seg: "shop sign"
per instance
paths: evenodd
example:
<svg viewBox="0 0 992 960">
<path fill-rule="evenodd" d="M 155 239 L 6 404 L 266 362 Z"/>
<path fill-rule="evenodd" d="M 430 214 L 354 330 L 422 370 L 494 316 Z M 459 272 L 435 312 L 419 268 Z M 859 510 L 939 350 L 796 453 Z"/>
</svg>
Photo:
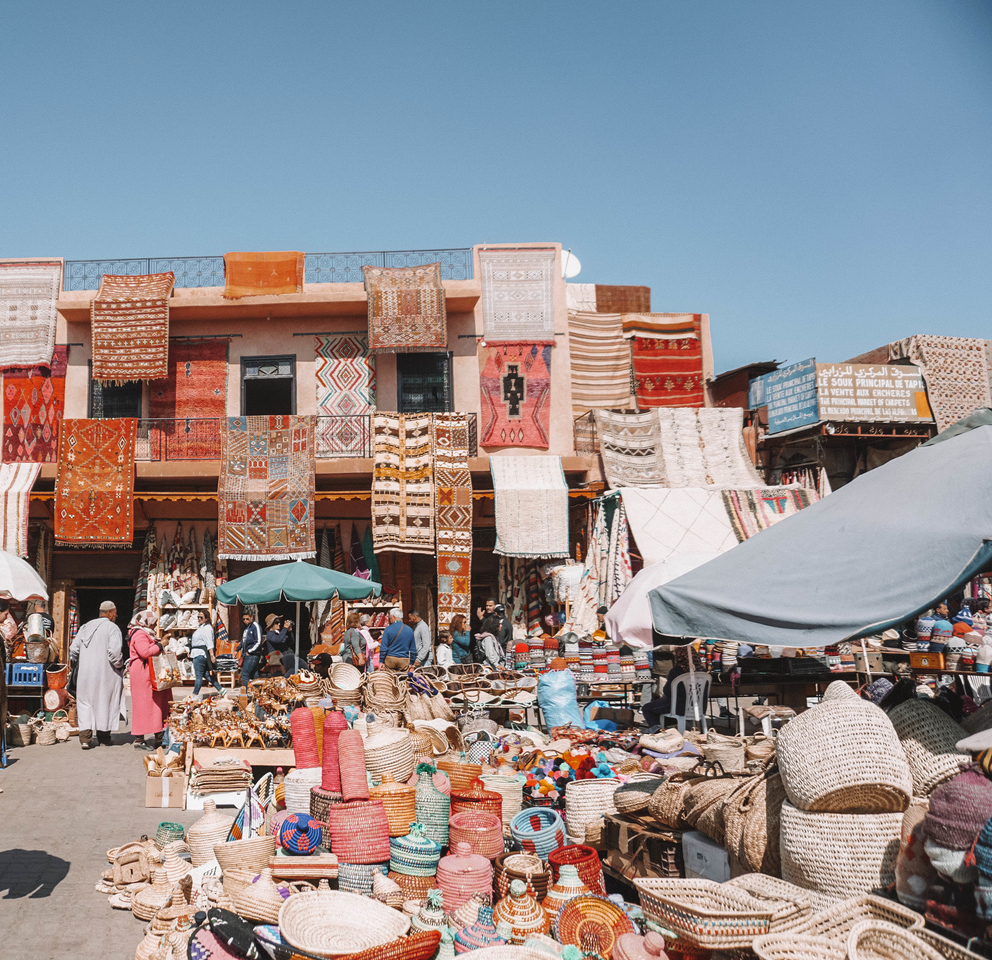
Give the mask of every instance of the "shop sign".
<svg viewBox="0 0 992 960">
<path fill-rule="evenodd" d="M 838 420 L 854 422 L 876 421 L 893 423 L 933 421 L 920 368 L 912 365 L 823 364 L 819 362 L 816 366 L 816 389 L 819 406 L 819 419 L 823 421 Z"/>
<path fill-rule="evenodd" d="M 770 372 L 763 376 L 765 400 L 768 411 L 768 433 L 773 434 L 818 422 L 817 387 L 817 365 L 814 358 Z"/>
</svg>

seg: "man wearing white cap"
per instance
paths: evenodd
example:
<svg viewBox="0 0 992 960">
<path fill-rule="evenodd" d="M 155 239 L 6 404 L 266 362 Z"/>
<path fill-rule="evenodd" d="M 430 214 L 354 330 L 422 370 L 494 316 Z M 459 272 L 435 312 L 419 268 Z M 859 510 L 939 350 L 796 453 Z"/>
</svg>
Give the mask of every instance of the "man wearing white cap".
<svg viewBox="0 0 992 960">
<path fill-rule="evenodd" d="M 126 719 L 126 702 L 123 687 L 124 660 L 121 629 L 115 623 L 117 612 L 113 601 L 103 601 L 100 606 L 99 617 L 89 621 L 80 628 L 70 647 L 70 661 L 79 665 L 76 686 L 76 700 L 80 742 L 84 750 L 100 744 L 111 745 L 111 734 L 118 729 L 121 721 Z"/>
</svg>

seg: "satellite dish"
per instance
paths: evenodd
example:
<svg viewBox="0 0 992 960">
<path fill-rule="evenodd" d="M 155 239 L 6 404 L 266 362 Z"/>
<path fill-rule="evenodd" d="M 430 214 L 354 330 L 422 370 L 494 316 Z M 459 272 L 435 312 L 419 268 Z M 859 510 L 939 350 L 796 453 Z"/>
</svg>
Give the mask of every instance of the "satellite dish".
<svg viewBox="0 0 992 960">
<path fill-rule="evenodd" d="M 581 264 L 578 258 L 569 250 L 562 252 L 562 275 L 565 280 L 573 278 L 579 274 L 581 270 Z"/>
</svg>

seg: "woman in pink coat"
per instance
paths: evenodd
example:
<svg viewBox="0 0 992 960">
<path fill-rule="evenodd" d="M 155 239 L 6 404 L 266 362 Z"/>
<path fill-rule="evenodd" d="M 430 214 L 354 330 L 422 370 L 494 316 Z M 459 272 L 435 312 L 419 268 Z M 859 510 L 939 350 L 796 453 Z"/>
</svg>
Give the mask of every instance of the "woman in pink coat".
<svg viewBox="0 0 992 960">
<path fill-rule="evenodd" d="M 162 745 L 164 729 L 172 698 L 172 689 L 157 692 L 152 689 L 148 665 L 149 658 L 162 652 L 163 646 L 152 634 L 158 618 L 155 612 L 149 609 L 135 617 L 129 632 L 130 661 L 129 670 L 132 706 L 132 735 L 139 737 L 155 736 L 135 743 L 136 749 L 153 750 Z"/>
</svg>

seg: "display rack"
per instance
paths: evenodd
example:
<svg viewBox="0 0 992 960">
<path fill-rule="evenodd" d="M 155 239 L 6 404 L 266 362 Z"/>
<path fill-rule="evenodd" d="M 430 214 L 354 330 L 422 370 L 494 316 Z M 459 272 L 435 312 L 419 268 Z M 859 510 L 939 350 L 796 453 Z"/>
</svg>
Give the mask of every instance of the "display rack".
<svg viewBox="0 0 992 960">
<path fill-rule="evenodd" d="M 345 623 L 351 612 L 373 615 L 387 613 L 394 608 L 403 609 L 401 601 L 398 597 L 394 600 L 380 600 L 344 601 L 344 607 Z M 388 624 L 388 617 L 387 624 L 379 626 L 369 626 L 368 629 L 377 640 Z"/>
</svg>

